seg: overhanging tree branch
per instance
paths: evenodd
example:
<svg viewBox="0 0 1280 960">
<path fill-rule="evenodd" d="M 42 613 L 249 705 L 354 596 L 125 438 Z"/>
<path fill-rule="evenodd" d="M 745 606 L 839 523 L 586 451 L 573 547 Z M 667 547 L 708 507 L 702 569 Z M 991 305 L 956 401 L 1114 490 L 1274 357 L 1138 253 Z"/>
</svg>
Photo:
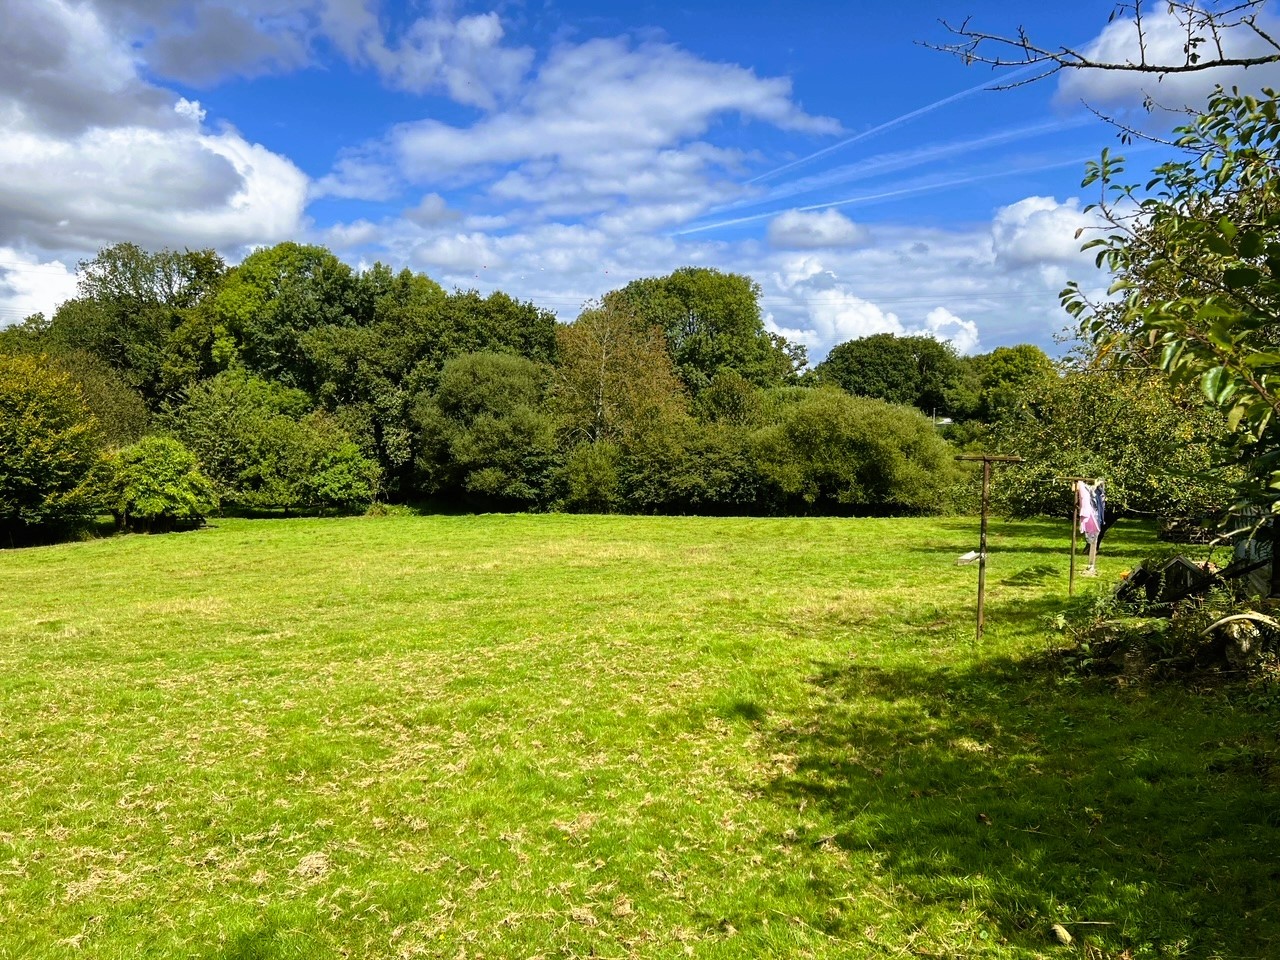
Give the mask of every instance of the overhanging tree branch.
<svg viewBox="0 0 1280 960">
<path fill-rule="evenodd" d="M 1247 0 L 1223 9 L 1210 10 L 1185 0 L 1163 0 L 1168 14 L 1176 19 L 1185 37 L 1181 59 L 1153 59 L 1148 14 L 1149 4 L 1141 0 L 1116 4 L 1109 21 L 1131 19 L 1137 47 L 1137 59 L 1106 60 L 1069 46 L 1050 47 L 1039 44 L 1021 27 L 1012 35 L 990 33 L 972 28 L 970 17 L 957 24 L 939 21 L 956 39 L 949 43 L 922 42 L 926 47 L 959 56 L 966 64 L 984 64 L 996 68 L 1042 68 L 1031 77 L 992 86 L 994 90 L 1010 89 L 1036 82 L 1064 70 L 1092 70 L 1167 75 L 1198 72 L 1223 67 L 1251 67 L 1280 62 L 1280 42 L 1257 22 L 1267 0 Z M 1269 49 L 1248 56 L 1228 55 L 1223 36 L 1232 30 L 1246 32 L 1263 41 Z"/>
</svg>

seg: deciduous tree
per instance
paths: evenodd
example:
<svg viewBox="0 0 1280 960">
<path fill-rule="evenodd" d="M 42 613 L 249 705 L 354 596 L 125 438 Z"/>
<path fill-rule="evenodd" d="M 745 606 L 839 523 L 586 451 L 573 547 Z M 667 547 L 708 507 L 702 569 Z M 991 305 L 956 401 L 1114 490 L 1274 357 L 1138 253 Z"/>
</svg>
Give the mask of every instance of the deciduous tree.
<svg viewBox="0 0 1280 960">
<path fill-rule="evenodd" d="M 94 420 L 72 378 L 42 355 L 0 355 L 0 532 L 11 544 L 70 527 L 89 519 L 96 512 L 101 498 L 99 441 Z"/>
<path fill-rule="evenodd" d="M 759 304 L 760 286 L 748 277 L 706 268 L 684 267 L 665 277 L 637 280 L 606 296 L 606 303 L 614 303 L 639 317 L 646 324 L 662 328 L 679 374 L 692 394 L 697 395 L 721 370 L 735 370 L 754 385 L 773 386 L 792 380 L 805 364 L 804 348 L 765 330 Z"/>
</svg>

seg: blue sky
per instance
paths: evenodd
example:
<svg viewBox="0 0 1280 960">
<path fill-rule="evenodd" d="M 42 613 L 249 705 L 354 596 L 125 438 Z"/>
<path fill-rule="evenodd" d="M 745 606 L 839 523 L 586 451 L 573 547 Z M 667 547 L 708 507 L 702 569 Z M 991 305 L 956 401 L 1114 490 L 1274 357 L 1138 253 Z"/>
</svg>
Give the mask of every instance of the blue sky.
<svg viewBox="0 0 1280 960">
<path fill-rule="evenodd" d="M 1075 74 L 999 93 L 980 89 L 1003 77 L 918 45 L 946 40 L 940 17 L 1006 33 L 1022 25 L 1035 37 L 1128 55 L 1133 37 L 1124 21 L 1107 26 L 1111 2 L 1019 6 L 959 0 L 890 4 L 716 2 L 607 5 L 568 2 L 392 3 L 375 0 L 78 0 L 7 0 L 0 56 L 0 324 L 52 307 L 74 291 L 74 264 L 105 244 L 129 239 L 150 248 L 215 246 L 232 263 L 256 246 L 288 239 L 325 244 L 356 267 L 381 261 L 422 271 L 449 287 L 505 290 L 572 319 L 584 302 L 633 279 L 692 264 L 751 274 L 760 284 L 767 322 L 821 358 L 835 343 L 876 332 L 929 333 L 970 352 L 1025 341 L 1051 349 L 1065 322 L 1056 294 L 1068 279 L 1105 285 L 1078 250 L 1077 229 L 1091 224 L 1079 184 L 1084 164 L 1116 137 L 1081 104 L 1132 116 L 1146 91 L 1171 104 L 1196 103 L 1220 75 L 1176 80 Z M 1157 21 L 1150 28 L 1156 50 L 1178 43 Z M 1128 147 L 1135 169 L 1146 170 L 1157 155 Z M 1253 71 L 1251 84 L 1280 83 L 1280 77 Z"/>
</svg>

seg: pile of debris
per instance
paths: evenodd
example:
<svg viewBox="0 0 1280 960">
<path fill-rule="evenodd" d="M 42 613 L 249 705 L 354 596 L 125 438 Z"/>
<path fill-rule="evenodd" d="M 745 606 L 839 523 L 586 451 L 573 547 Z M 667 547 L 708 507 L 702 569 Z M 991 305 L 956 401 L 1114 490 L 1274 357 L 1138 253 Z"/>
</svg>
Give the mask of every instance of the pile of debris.
<svg viewBox="0 0 1280 960">
<path fill-rule="evenodd" d="M 1115 589 L 1112 602 L 1082 626 L 1072 631 L 1077 646 L 1065 655 L 1078 670 L 1150 678 L 1198 673 L 1253 676 L 1280 675 L 1280 623 L 1270 614 L 1277 606 L 1271 601 L 1245 597 L 1249 574 L 1270 560 L 1242 560 L 1221 569 L 1212 563 L 1197 563 L 1184 555 L 1169 559 L 1149 560 L 1130 572 Z"/>
</svg>

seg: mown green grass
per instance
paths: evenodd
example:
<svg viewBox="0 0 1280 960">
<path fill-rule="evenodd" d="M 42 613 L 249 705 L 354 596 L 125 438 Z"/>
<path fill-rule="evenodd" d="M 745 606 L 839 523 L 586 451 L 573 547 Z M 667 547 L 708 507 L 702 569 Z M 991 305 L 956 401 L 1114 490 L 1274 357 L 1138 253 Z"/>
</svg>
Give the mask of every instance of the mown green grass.
<svg viewBox="0 0 1280 960">
<path fill-rule="evenodd" d="M 198 533 L 105 540 L 0 554 L 0 957 L 911 957 L 1273 957 L 1280 954 L 1276 716 L 1242 710 L 1228 694 L 1081 683 L 1036 665 L 1050 638 L 1042 617 L 1061 610 L 1066 592 L 1066 524 L 995 525 L 985 639 L 973 640 L 974 568 L 951 563 L 977 541 L 974 521 L 487 516 L 224 522 Z M 1103 575 L 1115 576 L 1147 551 L 1149 533 L 1118 527 L 1104 546 Z M 1047 939 L 1055 921 L 1077 938 L 1065 949 Z"/>
</svg>

